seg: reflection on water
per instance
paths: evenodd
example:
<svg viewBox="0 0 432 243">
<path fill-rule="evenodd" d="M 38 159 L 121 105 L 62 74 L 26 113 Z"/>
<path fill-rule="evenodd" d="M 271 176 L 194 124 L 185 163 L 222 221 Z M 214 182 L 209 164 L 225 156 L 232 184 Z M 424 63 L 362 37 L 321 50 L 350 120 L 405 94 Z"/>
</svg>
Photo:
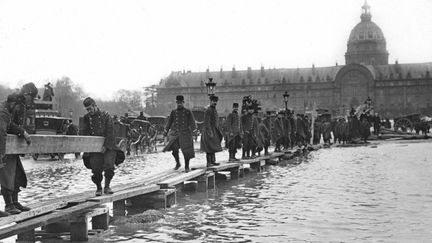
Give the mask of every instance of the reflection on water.
<svg viewBox="0 0 432 243">
<path fill-rule="evenodd" d="M 432 239 L 432 179 L 432 159 L 429 155 L 432 144 L 427 141 L 419 143 L 384 143 L 371 146 L 323 149 L 295 159 L 299 163 L 295 165 L 284 163 L 278 166 L 270 166 L 265 172 L 249 174 L 238 180 L 219 182 L 216 190 L 205 193 L 184 193 L 179 196 L 177 205 L 165 211 L 166 218 L 159 222 L 134 226 L 115 225 L 101 238 L 95 238 L 90 241 L 155 242 L 324 242 L 332 241 L 339 242 L 424 242 Z M 58 162 L 26 161 L 25 165 L 28 172 L 30 188 L 23 191 L 24 200 L 29 200 L 64 195 L 89 189 L 94 190 L 90 180 L 90 171 L 84 168 L 81 160 Z M 169 153 L 145 155 L 141 160 L 129 161 L 117 171 L 116 177 L 117 181 L 125 181 L 171 168 L 174 164 Z M 196 165 L 205 158 L 203 154 L 198 154 L 192 165 Z M 226 155 L 218 154 L 218 158 Z"/>
<path fill-rule="evenodd" d="M 270 167 L 266 172 L 256 174 L 252 173 L 238 180 L 218 183 L 218 190 L 206 193 L 187 193 L 180 197 L 176 206 L 166 210 L 166 219 L 161 222 L 143 225 L 135 228 L 120 226 L 114 226 L 111 233 L 106 235 L 105 240 L 128 242 L 174 242 L 178 241 L 193 242 L 369 242 L 424 242 L 432 239 L 432 182 L 430 178 L 432 171 L 432 158 L 427 155 L 432 143 L 424 143 L 386 143 L 375 146 L 325 149 L 312 153 L 305 157 L 296 159 L 301 163 L 297 165 L 284 164 Z"/>
</svg>

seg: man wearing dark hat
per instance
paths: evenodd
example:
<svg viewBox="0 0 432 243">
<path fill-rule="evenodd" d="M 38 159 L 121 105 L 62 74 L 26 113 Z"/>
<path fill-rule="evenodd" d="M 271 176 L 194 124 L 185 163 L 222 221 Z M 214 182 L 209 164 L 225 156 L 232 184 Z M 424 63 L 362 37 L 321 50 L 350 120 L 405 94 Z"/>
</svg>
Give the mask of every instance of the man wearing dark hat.
<svg viewBox="0 0 432 243">
<path fill-rule="evenodd" d="M 233 111 L 227 116 L 226 125 L 227 132 L 226 137 L 226 148 L 228 148 L 229 152 L 229 161 L 237 161 L 240 159 L 236 159 L 235 156 L 237 149 L 241 148 L 240 124 L 240 117 L 238 113 L 239 104 L 237 103 L 233 103 Z"/>
<path fill-rule="evenodd" d="M 18 201 L 18 194 L 20 191 L 20 187 L 27 187 L 27 178 L 22 164 L 19 155 L 11 154 L 6 155 L 6 140 L 7 134 L 13 134 L 25 139 L 29 146 L 31 143 L 31 139 L 27 132 L 13 122 L 12 112 L 13 112 L 18 104 L 22 105 L 25 98 L 18 94 L 12 94 L 8 96 L 6 101 L 0 105 L 0 177 L 1 191 L 5 204 L 5 212 L 0 211 L 0 217 L 7 216 L 10 214 L 17 214 L 23 211 L 28 211 L 31 209 L 22 205 Z"/>
<path fill-rule="evenodd" d="M 252 113 L 253 115 L 254 110 L 252 106 L 247 104 L 248 103 L 244 103 L 244 107 L 245 112 L 241 117 L 241 132 L 243 136 L 242 141 L 243 146 L 242 151 L 242 159 L 250 159 L 251 157 L 251 151 L 256 148 L 257 143 L 254 136 L 254 119 Z"/>
<path fill-rule="evenodd" d="M 45 83 L 45 87 L 43 95 L 43 101 L 52 101 L 52 97 L 54 96 L 54 92 L 50 82 L 49 81 L 46 85 Z"/>
<path fill-rule="evenodd" d="M 89 154 L 89 160 L 93 175 L 92 176 L 92 180 L 95 184 L 97 188 L 96 192 L 96 196 L 101 196 L 103 193 L 108 194 L 114 194 L 110 187 L 110 183 L 114 175 L 114 167 L 117 154 L 115 150 L 115 139 L 113 129 L 113 122 L 111 117 L 107 112 L 99 110 L 94 100 L 90 97 L 84 98 L 83 104 L 88 113 L 84 115 L 83 124 L 83 135 L 96 136 L 103 136 L 105 139 L 101 152 L 94 152 Z M 101 184 L 103 179 L 103 171 L 105 178 L 105 186 L 103 192 Z"/>
<path fill-rule="evenodd" d="M 163 150 L 163 152 L 168 151 L 172 151 L 172 154 L 175 159 L 176 163 L 174 170 L 178 170 L 181 166 L 179 156 L 179 149 L 181 149 L 185 162 L 185 171 L 186 173 L 190 171 L 189 163 L 191 159 L 195 157 L 193 139 L 193 133 L 196 129 L 196 125 L 194 117 L 192 112 L 184 107 L 184 98 L 181 94 L 176 97 L 177 108 L 171 112 L 164 130 L 164 136 L 168 136 L 169 141 Z"/>
<path fill-rule="evenodd" d="M 204 115 L 203 130 L 200 145 L 200 149 L 206 153 L 207 167 L 214 165 L 220 165 L 216 161 L 215 153 L 222 151 L 221 143 L 223 136 L 222 132 L 220 131 L 218 121 L 219 121 L 217 112 L 216 107 L 218 101 L 218 97 L 213 95 L 214 96 L 210 96 L 210 106 L 206 110 Z"/>
<path fill-rule="evenodd" d="M 280 152 L 281 150 L 281 145 L 285 144 L 284 143 L 285 136 L 286 130 L 285 132 L 284 118 L 285 112 L 283 111 L 279 111 L 277 117 L 274 122 L 275 141 L 275 152 Z"/>
</svg>

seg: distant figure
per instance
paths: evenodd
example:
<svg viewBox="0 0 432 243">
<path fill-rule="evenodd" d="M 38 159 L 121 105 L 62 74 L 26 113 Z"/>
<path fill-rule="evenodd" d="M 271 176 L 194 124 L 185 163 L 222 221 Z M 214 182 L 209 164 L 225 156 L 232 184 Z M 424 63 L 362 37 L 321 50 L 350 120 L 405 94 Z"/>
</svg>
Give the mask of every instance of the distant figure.
<svg viewBox="0 0 432 243">
<path fill-rule="evenodd" d="M 106 112 L 99 109 L 93 99 L 89 97 L 84 99 L 83 104 L 88 113 L 84 115 L 83 130 L 83 135 L 96 136 L 101 136 L 105 138 L 103 146 L 102 152 L 94 152 L 89 154 L 89 162 L 93 174 L 91 179 L 95 184 L 97 188 L 96 192 L 96 196 L 100 196 L 103 194 L 101 184 L 103 179 L 102 172 L 104 172 L 105 180 L 105 186 L 103 192 L 106 194 L 114 194 L 110 187 L 110 183 L 114 175 L 114 166 L 116 161 L 115 140 L 113 128 L 113 122 L 111 116 Z"/>
<path fill-rule="evenodd" d="M 13 111 L 19 103 L 23 102 L 24 98 L 17 94 L 10 94 L 4 103 L 0 104 L 0 177 L 1 191 L 5 204 L 5 212 L 0 212 L 0 218 L 12 214 L 18 214 L 24 211 L 28 211 L 31 209 L 18 203 L 18 194 L 20 191 L 20 187 L 26 188 L 27 184 L 27 178 L 22 164 L 19 155 L 11 154 L 6 155 L 6 138 L 7 134 L 14 134 L 25 139 L 28 145 L 30 145 L 31 141 L 30 137 L 26 131 L 13 122 Z"/>
<path fill-rule="evenodd" d="M 54 92 L 50 82 L 46 84 L 45 85 L 45 89 L 43 95 L 43 101 L 52 101 L 52 97 L 54 96 Z"/>
<path fill-rule="evenodd" d="M 147 120 L 142 111 L 141 111 L 139 116 L 136 118 L 139 120 Z"/>
<path fill-rule="evenodd" d="M 177 108 L 171 112 L 166 124 L 164 132 L 164 136 L 168 136 L 169 141 L 162 152 L 171 151 L 176 163 L 174 170 L 177 170 L 181 167 L 179 155 L 179 148 L 182 151 L 185 162 L 185 171 L 186 173 L 190 171 L 189 163 L 190 159 L 194 158 L 195 156 L 193 140 L 193 133 L 196 129 L 196 125 L 194 117 L 192 112 L 184 107 L 184 98 L 181 94 L 176 97 Z"/>
</svg>

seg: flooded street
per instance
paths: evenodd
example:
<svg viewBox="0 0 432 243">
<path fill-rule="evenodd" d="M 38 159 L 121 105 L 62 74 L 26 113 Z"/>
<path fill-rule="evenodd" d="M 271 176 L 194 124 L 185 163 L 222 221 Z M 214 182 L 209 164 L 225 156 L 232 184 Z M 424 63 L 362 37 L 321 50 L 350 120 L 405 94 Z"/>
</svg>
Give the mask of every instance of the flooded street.
<svg viewBox="0 0 432 243">
<path fill-rule="evenodd" d="M 408 141 L 406 142 L 386 142 L 357 147 L 334 147 L 313 152 L 304 157 L 294 159 L 295 164 L 283 163 L 278 166 L 269 166 L 265 172 L 246 174 L 244 178 L 218 182 L 217 189 L 206 193 L 188 192 L 180 194 L 176 205 L 164 212 L 166 219 L 154 223 L 135 226 L 112 225 L 109 231 L 99 238 L 93 238 L 90 242 L 107 241 L 138 242 L 324 242 L 424 242 L 432 239 L 432 170 L 432 159 L 430 152 L 432 145 L 430 141 Z M 86 190 L 94 190 L 90 180 L 90 171 L 84 168 L 81 161 L 37 161 L 25 160 L 24 165 L 28 173 L 30 186 L 22 192 L 23 201 L 28 202 L 65 195 Z M 128 161 L 118 169 L 114 181 L 125 181 L 169 169 L 174 165 L 170 153 L 158 153 L 143 156 L 143 161 Z M 191 166 L 197 166 L 206 156 L 200 152 L 193 161 Z M 218 153 L 218 158 L 224 158 L 228 152 Z"/>
</svg>

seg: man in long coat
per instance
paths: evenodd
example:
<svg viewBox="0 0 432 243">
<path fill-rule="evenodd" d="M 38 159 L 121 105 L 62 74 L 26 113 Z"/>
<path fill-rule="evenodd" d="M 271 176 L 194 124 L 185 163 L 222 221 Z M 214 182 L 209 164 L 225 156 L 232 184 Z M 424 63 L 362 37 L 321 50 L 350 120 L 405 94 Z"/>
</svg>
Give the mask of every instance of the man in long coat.
<svg viewBox="0 0 432 243">
<path fill-rule="evenodd" d="M 284 120 L 283 115 L 284 117 L 284 111 L 279 111 L 277 117 L 274 122 L 274 128 L 275 146 L 275 152 L 280 152 L 281 150 L 281 146 L 283 146 L 283 144 L 285 137 L 285 131 Z"/>
<path fill-rule="evenodd" d="M 27 178 L 22 164 L 19 155 L 6 155 L 6 141 L 7 133 L 17 135 L 26 139 L 27 145 L 31 143 L 29 134 L 13 122 L 12 114 L 18 103 L 23 103 L 24 97 L 20 98 L 21 96 L 17 94 L 12 94 L 8 96 L 6 101 L 0 105 L 0 177 L 1 191 L 5 204 L 5 212 L 0 212 L 0 216 L 6 216 L 10 214 L 17 214 L 23 211 L 28 211 L 31 209 L 18 203 L 18 194 L 20 191 L 20 187 L 26 188 L 27 184 Z"/>
<path fill-rule="evenodd" d="M 264 150 L 264 155 L 268 155 L 268 147 L 270 146 L 271 136 L 269 129 L 268 129 L 263 120 L 261 120 L 259 124 L 259 140 L 260 140 Z M 260 155 L 260 152 L 259 153 Z"/>
<path fill-rule="evenodd" d="M 240 117 L 238 113 L 239 104 L 237 103 L 233 103 L 233 111 L 227 116 L 226 125 L 226 147 L 228 148 L 229 152 L 229 161 L 237 161 L 240 159 L 236 159 L 235 156 L 237 149 L 241 148 L 241 144 L 240 123 Z"/>
<path fill-rule="evenodd" d="M 176 97 L 177 108 L 171 112 L 165 127 L 164 134 L 166 136 L 168 136 L 168 143 L 163 150 L 163 152 L 168 151 L 172 151 L 172 154 L 176 162 L 175 170 L 177 170 L 181 167 L 179 155 L 179 149 L 181 149 L 185 162 L 185 173 L 190 171 L 189 165 L 190 159 L 195 158 L 193 139 L 193 133 L 196 129 L 196 125 L 194 117 L 192 112 L 184 107 L 184 98 L 181 94 Z"/>
<path fill-rule="evenodd" d="M 112 117 L 107 112 L 99 110 L 94 100 L 90 97 L 84 98 L 83 104 L 88 113 L 84 115 L 83 124 L 83 130 L 82 128 L 83 135 L 94 136 L 101 136 L 105 137 L 102 152 L 93 152 L 88 154 L 89 156 L 84 156 L 82 157 L 88 159 L 93 174 L 91 178 L 97 187 L 96 196 L 102 196 L 102 188 L 101 184 L 103 179 L 102 173 L 104 172 L 105 182 L 105 186 L 103 190 L 104 194 L 114 194 L 110 187 L 110 183 L 114 175 L 115 166 L 117 151 L 115 141 Z"/>
<path fill-rule="evenodd" d="M 203 130 L 200 145 L 200 149 L 206 153 L 207 167 L 214 165 L 220 165 L 216 161 L 215 153 L 222 151 L 221 140 L 222 142 L 223 135 L 220 130 L 218 122 L 219 122 L 218 115 L 216 107 L 218 101 L 218 97 L 213 95 L 214 96 L 210 96 L 210 106 L 206 110 L 204 115 Z"/>
<path fill-rule="evenodd" d="M 242 141 L 243 146 L 242 153 L 242 159 L 250 159 L 251 153 L 256 147 L 257 143 L 254 136 L 254 119 L 252 114 L 253 112 L 253 107 L 251 106 L 245 106 L 243 107 L 245 111 L 242 115 L 241 120 L 241 132 L 243 136 Z"/>
</svg>

